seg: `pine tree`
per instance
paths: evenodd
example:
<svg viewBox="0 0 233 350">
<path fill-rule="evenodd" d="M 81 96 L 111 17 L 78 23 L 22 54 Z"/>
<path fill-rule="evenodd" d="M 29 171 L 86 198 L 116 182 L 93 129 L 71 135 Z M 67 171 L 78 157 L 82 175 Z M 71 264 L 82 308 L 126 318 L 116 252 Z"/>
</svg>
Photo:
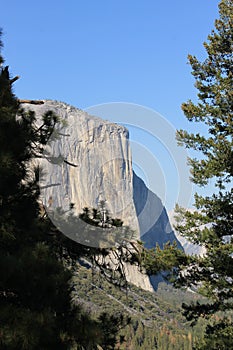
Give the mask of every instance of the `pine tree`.
<svg viewBox="0 0 233 350">
<path fill-rule="evenodd" d="M 211 179 L 215 186 L 214 194 L 207 196 L 195 195 L 195 212 L 187 211 L 181 208 L 177 208 L 180 218 L 176 229 L 193 242 L 205 246 L 206 254 L 202 257 L 197 257 L 187 266 L 185 272 L 179 274 L 179 284 L 189 286 L 196 286 L 210 300 L 203 304 L 184 305 L 186 315 L 188 319 L 195 320 L 201 317 L 209 318 L 218 311 L 222 311 L 227 315 L 228 311 L 232 310 L 233 284 L 233 191 L 232 187 L 233 167 L 233 142 L 232 138 L 233 132 L 233 59 L 232 55 L 233 45 L 233 0 L 222 0 L 219 4 L 219 18 L 215 22 L 215 28 L 208 37 L 208 41 L 203 44 L 207 53 L 207 57 L 202 63 L 194 56 L 189 55 L 189 61 L 192 68 L 192 73 L 196 81 L 195 85 L 198 90 L 198 103 L 190 101 L 181 105 L 185 115 L 189 121 L 199 123 L 201 131 L 195 134 L 180 129 L 177 134 L 178 142 L 188 148 L 198 152 L 198 157 L 189 159 L 193 182 L 201 187 L 208 185 Z M 219 335 L 224 334 L 224 329 L 232 333 L 233 325 L 228 319 L 218 321 L 218 326 L 211 327 L 212 331 Z M 222 349 L 229 348 L 226 341 L 226 347 L 222 346 L 226 337 L 221 341 L 221 347 L 214 347 L 210 345 L 209 328 L 207 328 L 206 343 L 212 349 Z"/>
<path fill-rule="evenodd" d="M 100 321 L 91 320 L 80 307 L 74 305 L 72 301 L 72 273 L 62 262 L 63 258 L 61 252 L 69 246 L 70 241 L 61 235 L 49 235 L 53 225 L 46 219 L 40 216 L 40 207 L 38 203 L 39 190 L 38 185 L 38 169 L 32 169 L 32 160 L 43 152 L 43 147 L 47 142 L 53 132 L 57 122 L 57 117 L 51 112 L 47 112 L 42 118 L 42 126 L 38 128 L 35 124 L 35 116 L 33 112 L 23 110 L 19 101 L 12 92 L 12 84 L 18 77 L 11 79 L 8 67 L 3 66 L 3 59 L 0 54 L 0 180 L 0 323 L 0 348 L 9 350 L 28 349 L 32 350 L 71 349 L 97 349 L 97 345 L 106 340 L 104 337 L 103 326 Z"/>
</svg>

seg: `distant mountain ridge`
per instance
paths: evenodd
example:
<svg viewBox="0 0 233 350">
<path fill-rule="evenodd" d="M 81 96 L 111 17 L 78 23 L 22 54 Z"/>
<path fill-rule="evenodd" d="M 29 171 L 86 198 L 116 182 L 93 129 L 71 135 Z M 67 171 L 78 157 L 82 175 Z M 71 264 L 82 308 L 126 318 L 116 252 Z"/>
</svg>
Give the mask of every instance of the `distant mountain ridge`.
<svg viewBox="0 0 233 350">
<path fill-rule="evenodd" d="M 203 256 L 201 255 L 205 254 L 205 248 L 199 245 L 195 244 L 194 244 L 189 241 L 184 237 L 179 234 L 174 228 L 173 230 L 177 238 L 180 242 L 186 254 L 191 255 L 198 255 Z M 169 211 L 168 213 L 170 224 L 171 222 L 172 227 L 175 227 L 176 223 L 175 216 L 175 212 L 173 211 Z M 189 209 L 192 210 L 194 209 Z"/>
</svg>

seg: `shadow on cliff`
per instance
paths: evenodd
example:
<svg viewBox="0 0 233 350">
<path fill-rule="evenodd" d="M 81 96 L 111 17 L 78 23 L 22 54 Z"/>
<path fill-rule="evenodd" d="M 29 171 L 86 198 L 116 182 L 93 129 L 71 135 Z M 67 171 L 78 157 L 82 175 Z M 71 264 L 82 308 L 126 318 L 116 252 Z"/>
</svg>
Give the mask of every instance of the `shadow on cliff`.
<svg viewBox="0 0 233 350">
<path fill-rule="evenodd" d="M 137 176 L 134 171 L 133 176 L 133 195 L 134 203 L 139 224 L 140 232 L 140 238 L 144 245 L 147 249 L 154 248 L 158 244 L 162 249 L 164 244 L 168 242 L 172 242 L 176 241 L 177 247 L 183 250 L 183 248 L 173 231 L 170 224 L 166 209 L 163 205 L 162 202 L 158 196 L 148 189 L 143 180 Z M 158 285 L 160 282 L 164 282 L 168 283 L 162 274 L 150 276 L 150 281 L 155 291 L 158 289 Z"/>
</svg>

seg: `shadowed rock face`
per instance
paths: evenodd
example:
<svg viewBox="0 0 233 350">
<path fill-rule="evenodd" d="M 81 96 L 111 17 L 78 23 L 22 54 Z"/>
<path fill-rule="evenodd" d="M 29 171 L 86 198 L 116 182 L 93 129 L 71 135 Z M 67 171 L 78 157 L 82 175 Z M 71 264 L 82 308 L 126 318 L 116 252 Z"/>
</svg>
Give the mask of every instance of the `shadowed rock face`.
<svg viewBox="0 0 233 350">
<path fill-rule="evenodd" d="M 178 248 L 183 249 L 179 241 L 176 237 L 173 231 L 168 218 L 167 212 L 160 199 L 158 196 L 148 189 L 142 179 L 138 177 L 134 172 L 133 175 L 133 195 L 134 203 L 139 224 L 140 232 L 140 238 L 144 243 L 145 248 L 152 248 L 156 246 L 156 242 L 162 248 L 165 243 L 169 241 L 172 242 L 176 241 Z"/>
<path fill-rule="evenodd" d="M 168 241 L 177 241 L 177 245 L 182 249 L 171 228 L 166 210 L 157 196 L 147 188 L 144 182 L 133 172 L 128 130 L 124 127 L 90 115 L 81 110 L 60 102 L 52 101 L 45 101 L 44 105 L 27 105 L 22 106 L 35 111 L 39 121 L 42 114 L 51 110 L 66 121 L 67 125 L 62 131 L 60 138 L 49 146 L 50 157 L 57 161 L 42 160 L 45 175 L 41 184 L 43 201 L 45 206 L 51 209 L 60 207 L 65 211 L 69 210 L 69 204 L 74 202 L 74 210 L 76 214 L 80 213 L 84 207 L 92 208 L 98 206 L 99 201 L 106 200 L 106 206 L 112 217 L 117 217 L 123 220 L 124 224 L 130 226 L 136 233 L 135 238 L 142 240 L 146 248 L 154 248 L 157 242 L 161 247 Z M 126 270 L 128 280 L 144 289 L 152 290 L 148 277 L 136 271 L 135 267 L 127 266 Z M 152 277 L 150 280 L 155 290 L 162 277 Z"/>
<path fill-rule="evenodd" d="M 183 249 L 179 241 L 176 237 L 173 231 L 168 218 L 167 212 L 160 199 L 158 196 L 148 189 L 142 179 L 138 177 L 134 172 L 133 175 L 133 196 L 136 212 L 138 219 L 140 231 L 140 238 L 144 244 L 145 248 L 154 248 L 158 244 L 162 248 L 165 243 L 170 242 L 176 242 L 178 248 Z M 150 276 L 150 281 L 152 286 L 154 290 L 157 290 L 159 282 L 166 282 L 162 275 L 157 275 L 155 276 Z"/>
</svg>

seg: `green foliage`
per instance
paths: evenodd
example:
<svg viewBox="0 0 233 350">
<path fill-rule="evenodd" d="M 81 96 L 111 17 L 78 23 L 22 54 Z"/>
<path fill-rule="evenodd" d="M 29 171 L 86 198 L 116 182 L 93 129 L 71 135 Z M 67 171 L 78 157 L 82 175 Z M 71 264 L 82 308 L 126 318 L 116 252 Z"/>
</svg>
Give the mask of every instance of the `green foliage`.
<svg viewBox="0 0 233 350">
<path fill-rule="evenodd" d="M 53 348 L 62 349 L 68 348 L 75 340 L 76 335 L 69 332 L 69 323 L 73 320 L 78 309 L 71 306 L 71 287 L 70 283 L 71 275 L 58 260 L 48 244 L 47 234 L 44 230 L 39 218 L 38 192 L 38 171 L 30 168 L 29 163 L 35 156 L 40 154 L 43 146 L 48 141 L 57 119 L 52 113 L 48 113 L 43 117 L 41 128 L 37 129 L 34 124 L 35 118 L 33 113 L 23 111 L 20 107 L 19 102 L 12 92 L 12 81 L 7 67 L 2 67 L 0 73 L 0 175 L 1 179 L 0 188 L 0 272 L 1 276 L 0 285 L 0 330 L 1 336 L 0 343 L 2 349 L 49 349 Z"/>
<path fill-rule="evenodd" d="M 102 208 L 92 208 L 92 210 L 91 210 L 87 207 L 83 208 L 83 212 L 78 217 L 87 223 L 94 226 L 100 226 L 104 228 L 111 227 L 122 227 L 123 223 L 122 219 L 116 218 L 112 218 L 109 214 L 104 205 L 104 201 L 101 201 Z"/>
<path fill-rule="evenodd" d="M 130 317 L 124 316 L 123 313 L 117 312 L 114 314 L 109 314 L 105 312 L 102 312 L 98 318 L 101 323 L 101 325 L 103 332 L 103 338 L 102 345 L 105 350 L 114 350 L 117 339 L 118 334 L 120 329 L 125 328 L 130 322 Z M 124 337 L 120 335 L 119 340 L 121 344 L 124 340 Z"/>
<path fill-rule="evenodd" d="M 233 62 L 233 0 L 221 0 L 219 4 L 220 17 L 215 21 L 215 28 L 208 37 L 208 41 L 203 44 L 207 53 L 207 57 L 202 63 L 194 56 L 189 55 L 189 60 L 195 80 L 195 85 L 198 90 L 198 103 L 196 104 L 191 101 L 183 104 L 182 108 L 188 120 L 204 124 L 206 132 L 193 134 L 183 130 L 178 131 L 177 136 L 179 143 L 198 152 L 198 157 L 188 159 L 191 167 L 192 181 L 199 186 L 209 185 L 210 178 L 214 183 L 216 189 L 212 196 L 203 197 L 197 194 L 195 196 L 196 211 L 186 211 L 181 208 L 177 208 L 179 219 L 177 226 L 177 230 L 193 242 L 202 245 L 206 250 L 205 256 L 197 257 L 187 265 L 185 272 L 180 272 L 179 285 L 194 286 L 210 299 L 206 304 L 194 304 L 185 306 L 185 313 L 189 319 L 196 319 L 200 317 L 208 317 L 220 311 L 229 312 L 233 307 L 232 299 L 233 295 L 232 283 L 233 279 L 232 257 L 233 249 L 233 191 L 232 187 L 233 167 L 233 94 L 232 90 L 233 82 L 232 66 Z M 209 326 L 206 330 L 206 342 L 201 349 L 223 349 L 232 347 L 225 334 L 231 330 L 232 325 L 220 320 L 213 326 Z M 210 330 L 214 333 L 210 337 Z"/>
<path fill-rule="evenodd" d="M 199 346 L 195 347 L 195 350 L 201 349 L 202 350 L 219 350 L 217 349 L 225 350 L 232 349 L 233 347 L 233 323 L 227 319 L 224 319 L 219 322 L 215 321 L 212 325 L 208 325 L 206 328 L 206 334 L 205 338 L 201 344 Z"/>
<path fill-rule="evenodd" d="M 140 263 L 140 265 L 144 267 L 149 275 L 154 275 L 159 273 L 163 271 L 170 271 L 170 278 L 172 275 L 176 275 L 176 268 L 178 267 L 180 268 L 187 265 L 187 262 L 191 260 L 191 257 L 186 256 L 184 252 L 178 248 L 176 242 L 172 243 L 168 242 L 163 246 L 162 250 L 157 243 L 156 248 L 150 249 L 145 249 L 142 245 L 140 246 L 141 250 L 140 254 L 138 254 Z"/>
<path fill-rule="evenodd" d="M 155 349 L 164 350 L 191 350 L 195 343 L 203 338 L 204 322 L 199 322 L 194 327 L 190 327 L 181 313 L 181 305 L 182 301 L 188 303 L 192 300 L 199 300 L 200 304 L 203 301 L 198 294 L 191 293 L 175 289 L 170 285 L 163 283 L 160 284 L 157 292 L 153 293 L 145 291 L 132 285 L 128 285 L 128 289 L 119 288 L 108 282 L 99 274 L 98 270 L 88 269 L 78 264 L 76 268 L 77 277 L 74 277 L 74 282 L 75 288 L 73 293 L 76 303 L 82 305 L 95 319 L 99 320 L 102 312 L 106 313 L 108 320 L 112 314 L 113 317 L 123 314 L 125 323 L 130 316 L 131 322 L 123 327 L 119 326 L 119 331 L 116 335 L 116 344 L 114 349 L 122 350 L 126 349 L 141 350 Z M 107 330 L 113 328 L 109 323 Z"/>
<path fill-rule="evenodd" d="M 50 111 L 41 116 L 41 125 L 37 127 L 34 112 L 22 110 L 19 100 L 12 93 L 12 83 L 16 80 L 11 78 L 7 67 L 1 66 L 0 71 L 0 216 L 0 348 L 10 350 L 24 349 L 33 350 L 69 349 L 92 350 L 97 349 L 97 345 L 114 343 L 118 327 L 123 319 L 108 319 L 109 326 L 114 326 L 112 334 L 106 333 L 106 318 L 93 319 L 78 305 L 74 305 L 73 298 L 72 270 L 67 267 L 67 261 L 89 252 L 79 244 L 73 248 L 74 243 L 57 231 L 45 215 L 41 216 L 41 208 L 39 204 L 39 189 L 38 185 L 39 169 L 33 167 L 33 160 L 43 155 L 43 146 L 50 140 L 59 119 Z M 74 252 L 74 257 L 70 256 L 70 252 Z M 4 62 L 0 55 L 0 63 Z"/>
</svg>

